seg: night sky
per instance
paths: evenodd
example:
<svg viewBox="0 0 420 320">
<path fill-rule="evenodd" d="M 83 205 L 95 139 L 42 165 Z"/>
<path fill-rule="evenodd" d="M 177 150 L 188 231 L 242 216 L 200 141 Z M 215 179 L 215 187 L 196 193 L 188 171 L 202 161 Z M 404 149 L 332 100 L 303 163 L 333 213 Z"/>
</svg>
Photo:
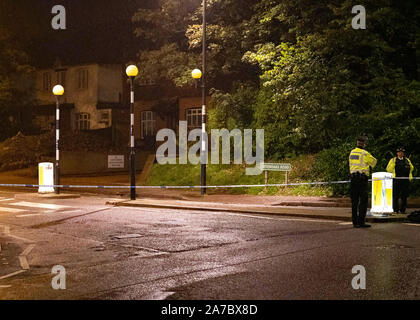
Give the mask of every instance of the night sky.
<svg viewBox="0 0 420 320">
<path fill-rule="evenodd" d="M 131 18 L 138 8 L 150 6 L 155 0 L 0 0 L 0 24 L 4 26 L 16 36 L 19 42 L 30 55 L 32 64 L 38 67 L 50 67 L 58 56 L 64 64 L 72 64 L 92 62 L 111 63 L 124 63 L 135 58 L 140 46 L 139 41 L 133 34 L 134 29 L 132 25 Z M 53 5 L 63 5 L 67 12 L 67 30 L 52 30 L 51 21 L 54 16 L 51 12 Z"/>
</svg>

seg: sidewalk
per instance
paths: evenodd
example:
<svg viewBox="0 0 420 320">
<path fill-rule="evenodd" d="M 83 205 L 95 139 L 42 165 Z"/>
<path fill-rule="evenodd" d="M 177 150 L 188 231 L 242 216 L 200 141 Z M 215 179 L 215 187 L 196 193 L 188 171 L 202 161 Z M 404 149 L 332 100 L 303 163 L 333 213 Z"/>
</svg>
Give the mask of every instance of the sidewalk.
<svg viewBox="0 0 420 320">
<path fill-rule="evenodd" d="M 291 217 L 323 219 L 345 221 L 351 221 L 351 203 L 348 197 L 327 198 L 323 197 L 277 196 L 218 194 L 216 190 L 209 190 L 211 194 L 202 196 L 200 190 L 182 189 L 137 189 L 137 200 L 129 201 L 129 189 L 105 189 L 63 188 L 60 195 L 37 195 L 37 189 L 19 188 L 21 197 L 35 197 L 45 199 L 58 199 L 79 197 L 79 194 L 99 194 L 114 197 L 121 197 L 121 200 L 108 202 L 109 205 L 193 210 L 222 211 L 249 214 L 259 214 L 278 215 Z M 62 185 L 94 185 L 129 186 L 129 179 L 128 175 L 111 175 L 109 176 L 72 177 L 62 177 L 61 181 Z M 0 173 L 0 183 L 13 184 L 37 184 L 37 178 L 27 176 L 23 170 L 15 172 Z M 393 215 L 388 217 L 368 217 L 367 220 L 371 222 L 397 222 L 406 221 L 406 215 Z M 420 207 L 420 198 L 409 198 L 409 213 Z"/>
</svg>

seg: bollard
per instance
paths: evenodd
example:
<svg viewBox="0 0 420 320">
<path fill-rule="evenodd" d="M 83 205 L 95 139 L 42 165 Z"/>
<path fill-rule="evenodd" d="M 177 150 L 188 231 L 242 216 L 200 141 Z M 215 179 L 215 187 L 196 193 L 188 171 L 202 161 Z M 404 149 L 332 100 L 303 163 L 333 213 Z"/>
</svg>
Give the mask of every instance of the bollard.
<svg viewBox="0 0 420 320">
<path fill-rule="evenodd" d="M 54 163 L 50 163 L 46 162 L 48 163 L 40 163 L 39 166 L 39 188 L 38 192 L 41 193 L 54 193 L 55 191 L 53 186 L 54 184 Z"/>
</svg>

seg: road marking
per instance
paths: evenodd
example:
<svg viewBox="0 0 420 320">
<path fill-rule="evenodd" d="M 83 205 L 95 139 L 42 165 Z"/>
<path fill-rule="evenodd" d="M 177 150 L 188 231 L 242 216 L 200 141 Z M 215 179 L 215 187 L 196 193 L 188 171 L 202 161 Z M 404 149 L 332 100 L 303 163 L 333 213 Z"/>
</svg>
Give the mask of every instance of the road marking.
<svg viewBox="0 0 420 320">
<path fill-rule="evenodd" d="M 73 210 L 71 211 L 62 211 L 59 213 L 67 213 L 65 214 L 74 213 L 78 213 L 83 211 L 81 210 Z"/>
<path fill-rule="evenodd" d="M 9 198 L 7 199 L 1 199 L 0 202 L 4 202 L 16 200 L 13 198 Z"/>
<path fill-rule="evenodd" d="M 21 268 L 24 270 L 29 270 L 30 268 L 26 257 L 24 256 L 19 256 L 19 260 Z"/>
<path fill-rule="evenodd" d="M 258 216 L 243 214 L 236 213 L 220 212 L 209 212 L 207 213 L 214 214 L 224 214 L 234 216 L 238 216 L 254 218 L 259 219 L 271 220 L 284 221 L 288 221 L 307 222 L 312 222 L 331 223 L 337 223 L 337 221 L 328 220 L 324 220 L 299 218 L 279 218 Z"/>
<path fill-rule="evenodd" d="M 0 285 L 0 289 L 5 289 L 13 287 L 10 285 Z"/>
<path fill-rule="evenodd" d="M 3 226 L 4 228 L 4 234 L 7 236 L 11 235 L 10 234 L 10 227 L 8 226 Z"/>
<path fill-rule="evenodd" d="M 28 270 L 20 270 L 15 272 L 14 272 L 10 274 L 0 277 L 0 280 L 3 280 L 14 276 L 25 272 Z"/>
<path fill-rule="evenodd" d="M 340 225 L 351 225 L 354 223 L 350 222 L 345 222 L 343 223 L 338 224 Z"/>
<path fill-rule="evenodd" d="M 32 241 L 32 240 L 21 237 L 16 236 L 11 234 L 8 235 L 8 236 L 15 239 L 20 240 L 27 243 L 32 243 L 35 241 Z"/>
<path fill-rule="evenodd" d="M 25 256 L 29 255 L 29 253 L 36 247 L 34 246 L 36 245 L 33 244 L 29 245 L 21 255 L 21 256 Z"/>
<path fill-rule="evenodd" d="M 37 208 L 48 209 L 53 210 L 57 210 L 62 209 L 69 208 L 69 206 L 65 206 L 52 204 L 36 203 L 32 202 L 15 202 L 17 203 L 10 204 L 10 205 L 26 207 Z"/>
<path fill-rule="evenodd" d="M 43 215 L 44 214 L 28 214 L 24 215 L 20 215 L 16 216 L 16 218 L 20 218 L 31 217 Z"/>
<path fill-rule="evenodd" d="M 420 227 L 420 224 L 414 224 L 406 223 L 403 225 L 406 225 Z"/>
<path fill-rule="evenodd" d="M 25 212 L 28 210 L 18 209 L 6 207 L 0 207 L 0 211 L 4 212 L 19 213 Z"/>
<path fill-rule="evenodd" d="M 168 297 L 176 293 L 174 292 L 164 292 L 158 291 L 141 297 L 142 300 L 164 300 Z"/>
</svg>

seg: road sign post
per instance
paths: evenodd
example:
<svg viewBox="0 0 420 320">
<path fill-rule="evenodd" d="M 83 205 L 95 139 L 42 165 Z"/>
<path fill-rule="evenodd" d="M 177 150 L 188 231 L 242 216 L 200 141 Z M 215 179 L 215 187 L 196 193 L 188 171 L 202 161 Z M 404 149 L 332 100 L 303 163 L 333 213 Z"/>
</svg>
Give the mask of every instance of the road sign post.
<svg viewBox="0 0 420 320">
<path fill-rule="evenodd" d="M 285 178 L 286 186 L 289 182 L 289 173 L 292 169 L 292 168 L 291 164 L 287 163 L 261 163 L 260 165 L 260 169 L 265 172 L 265 190 L 266 192 L 269 178 L 269 171 L 285 172 Z"/>
</svg>

